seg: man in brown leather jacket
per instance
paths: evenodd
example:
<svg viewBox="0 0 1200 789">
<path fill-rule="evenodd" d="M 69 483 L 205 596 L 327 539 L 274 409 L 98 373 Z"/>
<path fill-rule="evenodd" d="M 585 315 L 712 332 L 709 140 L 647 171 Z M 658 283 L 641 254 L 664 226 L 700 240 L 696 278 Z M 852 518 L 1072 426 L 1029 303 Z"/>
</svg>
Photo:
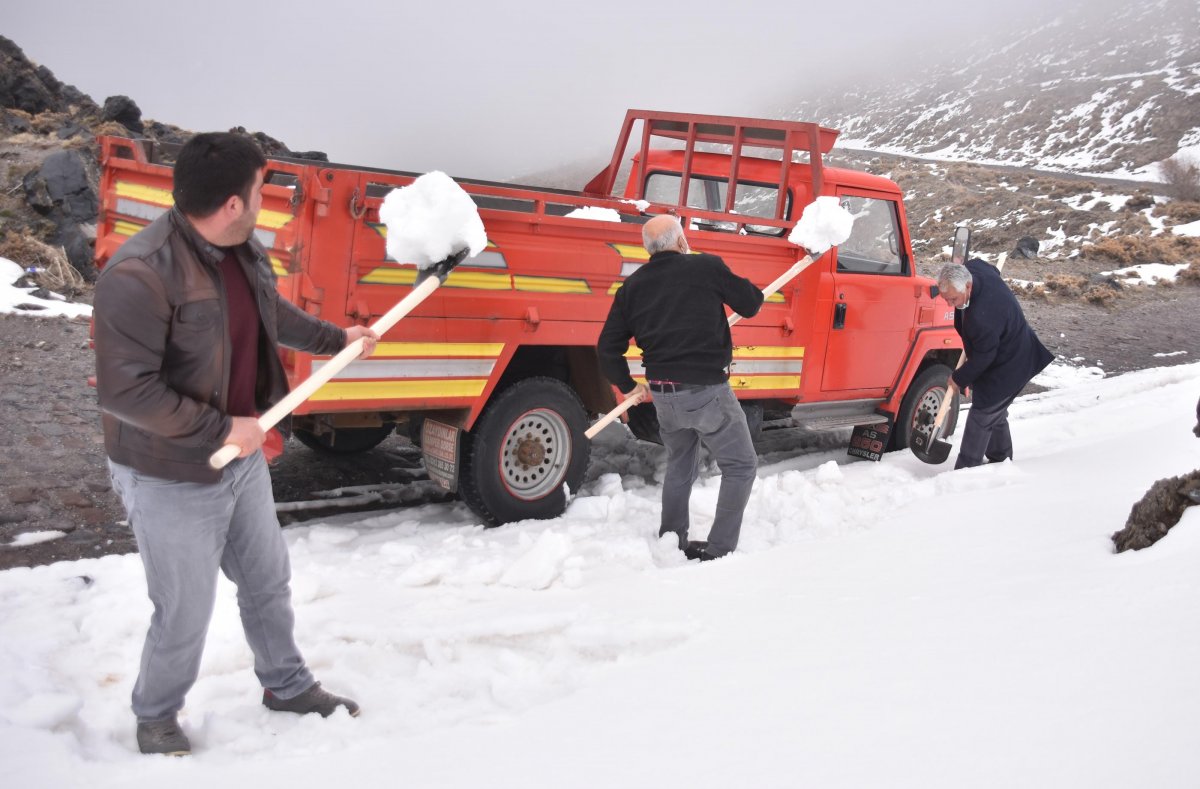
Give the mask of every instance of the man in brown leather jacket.
<svg viewBox="0 0 1200 789">
<path fill-rule="evenodd" d="M 287 380 L 277 353 L 279 344 L 318 354 L 333 354 L 359 337 L 366 337 L 364 357 L 374 351 L 376 333 L 359 325 L 344 329 L 309 315 L 278 296 L 265 251 L 253 234 L 259 211 L 266 160 L 251 139 L 226 132 L 196 135 L 180 152 L 174 174 L 175 206 L 125 243 L 106 265 L 95 290 L 94 325 L 98 391 L 112 481 L 126 508 L 145 569 L 153 613 L 132 698 L 141 752 L 186 755 L 191 747 L 176 718 L 198 673 L 205 636 L 214 606 L 218 567 L 237 585 L 241 617 L 267 708 L 327 716 L 340 706 L 356 716 L 357 704 L 323 690 L 311 675 L 294 641 L 288 553 L 275 513 L 269 475 L 261 448 L 266 438 L 255 417 L 287 394 Z M 240 447 L 239 457 L 220 472 L 209 468 L 207 458 L 227 442 Z"/>
</svg>

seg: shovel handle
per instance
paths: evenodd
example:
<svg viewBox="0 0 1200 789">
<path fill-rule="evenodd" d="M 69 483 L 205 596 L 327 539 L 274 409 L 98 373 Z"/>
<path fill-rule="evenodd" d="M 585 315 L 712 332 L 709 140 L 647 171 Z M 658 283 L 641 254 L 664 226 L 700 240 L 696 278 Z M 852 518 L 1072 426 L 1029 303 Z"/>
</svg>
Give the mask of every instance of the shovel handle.
<svg viewBox="0 0 1200 789">
<path fill-rule="evenodd" d="M 762 290 L 764 299 L 774 294 L 789 281 L 797 276 L 813 263 L 812 254 L 807 254 L 804 258 L 800 259 L 765 288 Z M 728 319 L 728 325 L 732 326 L 744 317 L 737 313 L 732 313 Z"/>
<path fill-rule="evenodd" d="M 606 427 L 635 405 L 643 401 L 643 397 L 628 397 L 606 414 L 586 431 L 584 435 L 590 440 L 593 439 Z"/>
<path fill-rule="evenodd" d="M 359 338 L 348 345 L 257 419 L 264 432 L 273 427 L 361 354 L 363 350 L 364 338 Z M 441 285 L 441 279 L 436 276 L 430 276 L 423 280 L 403 299 L 395 305 L 371 326 L 380 337 Z M 209 457 L 209 466 L 220 470 L 240 454 L 240 448 L 234 444 L 227 444 Z"/>
<path fill-rule="evenodd" d="M 930 445 L 940 437 L 942 427 L 950 409 L 951 404 L 954 398 L 948 387 L 936 413 L 929 440 Z M 960 354 L 959 360 L 956 365 L 956 370 L 962 366 L 965 361 L 965 352 Z"/>
</svg>

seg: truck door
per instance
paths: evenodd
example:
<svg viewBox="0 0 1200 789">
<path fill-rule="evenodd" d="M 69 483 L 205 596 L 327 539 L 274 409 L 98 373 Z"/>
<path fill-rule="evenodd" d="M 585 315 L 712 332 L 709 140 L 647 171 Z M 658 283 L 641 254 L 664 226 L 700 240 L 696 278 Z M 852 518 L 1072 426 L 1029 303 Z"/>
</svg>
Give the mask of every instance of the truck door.
<svg viewBox="0 0 1200 789">
<path fill-rule="evenodd" d="M 909 258 L 895 196 L 847 190 L 838 194 L 841 205 L 856 217 L 850 238 L 836 249 L 832 321 L 822 383 L 823 391 L 884 389 L 892 385 L 910 344 L 915 315 L 915 300 Z"/>
</svg>

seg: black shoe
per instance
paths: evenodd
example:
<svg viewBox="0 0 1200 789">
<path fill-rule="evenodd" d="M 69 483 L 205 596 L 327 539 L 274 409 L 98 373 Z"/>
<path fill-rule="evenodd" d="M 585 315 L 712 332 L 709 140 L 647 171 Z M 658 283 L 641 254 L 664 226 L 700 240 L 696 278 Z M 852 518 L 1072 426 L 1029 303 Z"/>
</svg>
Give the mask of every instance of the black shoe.
<svg viewBox="0 0 1200 789">
<path fill-rule="evenodd" d="M 705 561 L 716 557 L 714 557 L 706 553 L 708 543 L 705 541 L 689 541 L 684 549 L 684 553 L 688 560 L 694 560 Z"/>
<path fill-rule="evenodd" d="M 264 690 L 262 703 L 271 710 L 290 712 L 301 714 L 318 713 L 323 717 L 328 717 L 340 706 L 345 707 L 352 717 L 358 716 L 360 710 L 358 704 L 352 700 L 334 695 L 323 689 L 318 682 L 296 697 L 289 699 L 281 699 L 268 690 Z"/>
<path fill-rule="evenodd" d="M 140 752 L 144 754 L 162 754 L 174 756 L 185 756 L 191 753 L 190 742 L 179 725 L 175 716 L 169 718 L 137 724 L 136 735 Z"/>
</svg>

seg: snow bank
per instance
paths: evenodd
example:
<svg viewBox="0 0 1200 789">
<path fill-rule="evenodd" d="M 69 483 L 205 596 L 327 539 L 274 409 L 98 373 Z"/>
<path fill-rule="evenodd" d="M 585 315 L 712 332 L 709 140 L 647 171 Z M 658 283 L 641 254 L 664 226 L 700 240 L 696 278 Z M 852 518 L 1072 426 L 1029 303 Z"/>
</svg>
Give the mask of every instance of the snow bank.
<svg viewBox="0 0 1200 789">
<path fill-rule="evenodd" d="M 180 719 L 197 752 L 184 761 L 138 756 L 128 704 L 150 609 L 138 556 L 117 556 L 0 572 L 0 758 L 11 786 L 329 786 L 352 775 L 357 786 L 518 786 L 650 786 L 995 787 L 1026 786 L 1185 786 L 1200 769 L 1193 733 L 1200 730 L 1200 629 L 1200 508 L 1192 509 L 1166 539 L 1145 552 L 1113 555 L 1109 537 L 1152 481 L 1194 468 L 1199 444 L 1192 435 L 1200 362 L 1095 380 L 1018 399 L 1010 411 L 1017 461 L 957 472 L 893 452 L 878 464 L 850 459 L 841 440 L 774 459 L 765 446 L 800 434 L 769 430 L 737 553 L 713 563 L 686 562 L 670 540 L 658 540 L 662 448 L 633 441 L 615 424 L 594 442 L 596 474 L 560 518 L 486 529 L 458 502 L 340 517 L 285 531 L 292 558 L 298 639 L 315 673 L 328 687 L 363 702 L 361 717 L 299 718 L 263 709 L 230 584 L 222 578 L 201 672 Z M 719 490 L 718 470 L 705 461 L 691 503 L 693 538 L 704 538 Z M 1133 748 L 1113 749 L 1112 736 L 1132 721 L 1155 721 L 1155 732 Z M 1130 666 L 1154 666 L 1129 682 Z"/>
<path fill-rule="evenodd" d="M 50 293 L 50 299 L 35 296 L 31 294 L 37 288 L 21 288 L 14 284 L 25 274 L 25 268 L 16 262 L 0 257 L 0 313 L 15 313 L 40 317 L 90 317 L 92 310 L 91 305 L 68 302 L 60 294 Z"/>
</svg>

